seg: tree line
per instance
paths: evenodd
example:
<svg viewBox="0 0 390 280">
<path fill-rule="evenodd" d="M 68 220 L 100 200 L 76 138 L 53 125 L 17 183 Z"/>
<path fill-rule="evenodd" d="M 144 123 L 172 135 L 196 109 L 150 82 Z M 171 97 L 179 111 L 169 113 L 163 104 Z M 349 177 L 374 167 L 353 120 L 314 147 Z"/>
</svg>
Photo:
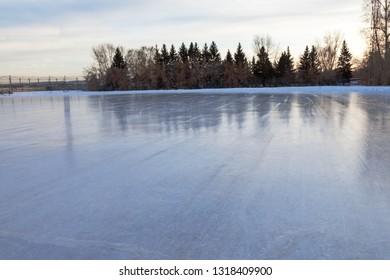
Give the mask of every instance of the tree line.
<svg viewBox="0 0 390 280">
<path fill-rule="evenodd" d="M 390 85 L 390 0 L 364 0 L 363 13 L 367 27 L 363 30 L 367 41 L 367 50 L 358 68 L 357 75 L 359 77 L 366 78 L 368 85 Z"/>
<path fill-rule="evenodd" d="M 254 37 L 254 56 L 249 60 L 239 43 L 234 53 L 229 51 L 222 57 L 215 42 L 201 47 L 196 43 L 191 43 L 187 46 L 183 43 L 178 49 L 172 44 L 169 49 L 164 43 L 161 48 L 157 46 L 126 50 L 123 46 L 115 47 L 111 44 L 103 44 L 92 48 L 93 64 L 85 70 L 85 76 L 89 89 L 96 90 L 157 89 L 226 87 L 313 85 L 331 85 L 348 83 L 352 76 L 369 85 L 390 85 L 390 0 L 363 0 L 364 4 L 363 11 L 366 27 L 363 31 L 367 42 L 367 48 L 364 56 L 359 62 L 355 57 L 352 69 L 352 56 L 346 43 L 338 32 L 328 33 L 314 45 L 305 47 L 299 57 L 295 62 L 288 47 L 282 53 L 269 35 Z"/>
<path fill-rule="evenodd" d="M 169 48 L 164 43 L 161 48 L 157 46 L 126 50 L 122 46 L 115 47 L 111 44 L 102 44 L 92 48 L 94 63 L 90 67 L 85 69 L 88 89 L 93 90 L 161 89 L 183 89 L 235 87 L 311 85 L 347 83 L 352 76 L 352 56 L 344 40 L 337 63 L 335 57 L 337 52 L 329 52 L 329 42 L 323 46 L 307 46 L 296 65 L 289 48 L 277 55 L 273 52 L 274 46 L 271 38 L 268 34 L 266 37 L 255 40 L 255 56 L 249 61 L 240 42 L 233 54 L 229 49 L 223 59 L 214 40 L 209 46 L 206 42 L 201 48 L 196 42 L 191 42 L 187 47 L 183 42 L 178 49 L 172 44 Z M 272 51 L 273 57 L 269 56 Z"/>
</svg>

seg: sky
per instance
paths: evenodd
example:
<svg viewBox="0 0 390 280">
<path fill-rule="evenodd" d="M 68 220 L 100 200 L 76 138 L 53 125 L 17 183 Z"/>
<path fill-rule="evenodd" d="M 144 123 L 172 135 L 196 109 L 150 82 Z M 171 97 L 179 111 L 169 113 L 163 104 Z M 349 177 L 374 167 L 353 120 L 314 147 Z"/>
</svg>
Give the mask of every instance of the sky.
<svg viewBox="0 0 390 280">
<path fill-rule="evenodd" d="M 104 43 L 110 43 L 123 46 L 128 49 L 166 44 L 168 46 L 174 44 L 178 50 L 183 41 L 188 47 L 190 42 L 197 42 L 200 46 L 215 41 L 223 58 L 229 48 L 233 53 L 240 42 L 249 59 L 253 56 L 253 40 L 255 36 L 269 34 L 283 52 L 289 45 L 291 53 L 297 60 L 307 45 L 312 46 L 327 33 L 338 31 L 343 35 L 353 55 L 360 58 L 364 51 L 366 44 L 360 30 L 365 27 L 362 17 L 362 0 L 296 0 L 292 1 L 272 0 L 200 0 L 194 1 L 172 0 L 44 0 L 0 0 L 0 75 L 33 76 L 83 76 L 83 69 L 91 65 L 93 61 L 91 53 L 92 47 Z"/>
</svg>

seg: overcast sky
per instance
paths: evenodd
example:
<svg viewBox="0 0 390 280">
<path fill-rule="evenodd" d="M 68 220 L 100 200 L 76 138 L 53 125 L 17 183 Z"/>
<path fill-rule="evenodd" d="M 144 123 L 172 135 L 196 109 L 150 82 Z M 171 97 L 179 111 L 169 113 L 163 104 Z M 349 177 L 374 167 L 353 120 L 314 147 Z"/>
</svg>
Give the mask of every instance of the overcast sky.
<svg viewBox="0 0 390 280">
<path fill-rule="evenodd" d="M 353 54 L 357 56 L 361 55 L 365 47 L 360 31 L 364 26 L 362 19 L 362 0 L 297 0 L 293 1 L 271 0 L 198 0 L 194 1 L 172 0 L 33 0 L 0 0 L 0 75 L 83 75 L 83 68 L 92 64 L 91 48 L 102 43 L 111 43 L 129 48 L 137 48 L 143 45 L 149 46 L 167 44 L 173 44 L 178 48 L 183 41 L 188 46 L 191 41 L 201 45 L 215 41 L 224 58 L 228 49 L 234 52 L 240 41 L 246 54 L 251 57 L 253 53 L 253 39 L 255 35 L 268 34 L 280 45 L 281 51 L 288 47 L 296 58 L 304 51 L 305 46 L 315 44 L 316 39 L 321 39 L 326 32 L 340 31 L 344 36 Z"/>
</svg>

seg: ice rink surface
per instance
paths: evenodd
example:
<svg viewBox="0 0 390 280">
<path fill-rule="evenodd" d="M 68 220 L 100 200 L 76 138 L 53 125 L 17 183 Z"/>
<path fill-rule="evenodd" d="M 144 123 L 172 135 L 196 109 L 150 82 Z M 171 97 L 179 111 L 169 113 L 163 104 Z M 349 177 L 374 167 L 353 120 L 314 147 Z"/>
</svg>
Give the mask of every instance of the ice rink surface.
<svg viewBox="0 0 390 280">
<path fill-rule="evenodd" d="M 67 94 L 17 95 L 0 97 L 0 259 L 390 259 L 390 94 L 341 92 L 328 94 L 306 93 L 213 93 L 166 93 L 89 95 Z"/>
</svg>

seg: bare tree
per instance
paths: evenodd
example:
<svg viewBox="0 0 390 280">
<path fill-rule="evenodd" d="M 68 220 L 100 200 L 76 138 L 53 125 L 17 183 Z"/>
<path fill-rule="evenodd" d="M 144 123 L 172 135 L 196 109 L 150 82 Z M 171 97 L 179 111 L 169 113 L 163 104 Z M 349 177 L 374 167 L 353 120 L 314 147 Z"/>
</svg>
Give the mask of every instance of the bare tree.
<svg viewBox="0 0 390 280">
<path fill-rule="evenodd" d="M 369 44 L 369 51 L 366 63 L 368 70 L 368 79 L 370 84 L 390 84 L 390 10 L 390 0 L 365 0 L 363 11 L 366 23 L 369 26 L 366 31 L 368 46 Z"/>
<path fill-rule="evenodd" d="M 149 47 L 143 46 L 138 49 L 130 49 L 127 53 L 125 59 L 130 77 L 133 83 L 133 87 L 143 89 L 147 88 L 151 85 L 152 81 L 152 68 L 154 65 L 154 56 L 157 50 L 153 47 Z"/>
<path fill-rule="evenodd" d="M 264 34 L 260 35 L 256 35 L 254 38 L 253 43 L 253 48 L 256 55 L 259 55 L 260 51 L 263 46 L 270 59 L 275 63 L 278 59 L 279 53 L 280 51 L 279 44 L 275 43 L 275 42 L 269 34 Z"/>
<path fill-rule="evenodd" d="M 110 67 L 111 67 L 116 49 L 113 44 L 105 43 L 107 44 L 102 44 L 92 48 L 92 54 L 96 64 L 97 64 L 99 71 L 102 75 L 107 72 Z"/>
<path fill-rule="evenodd" d="M 332 84 L 336 83 L 336 71 L 335 71 L 338 55 L 340 51 L 340 47 L 343 40 L 343 36 L 337 31 L 332 32 L 334 33 L 328 32 L 323 36 L 322 40 L 316 40 L 316 48 L 318 52 L 319 65 L 320 69 L 320 73 L 319 82 L 322 84 Z"/>
<path fill-rule="evenodd" d="M 333 71 L 336 67 L 337 59 L 343 39 L 343 36 L 337 31 L 332 33 L 330 32 L 326 33 L 323 37 L 323 42 L 317 40 L 317 47 L 321 70 L 324 71 Z"/>
<path fill-rule="evenodd" d="M 93 62 L 91 66 L 85 69 L 84 68 L 85 76 L 86 80 L 94 90 L 104 90 L 106 82 L 107 74 L 112 65 L 113 59 L 116 49 L 113 44 L 105 43 L 92 48 L 92 54 Z"/>
</svg>

